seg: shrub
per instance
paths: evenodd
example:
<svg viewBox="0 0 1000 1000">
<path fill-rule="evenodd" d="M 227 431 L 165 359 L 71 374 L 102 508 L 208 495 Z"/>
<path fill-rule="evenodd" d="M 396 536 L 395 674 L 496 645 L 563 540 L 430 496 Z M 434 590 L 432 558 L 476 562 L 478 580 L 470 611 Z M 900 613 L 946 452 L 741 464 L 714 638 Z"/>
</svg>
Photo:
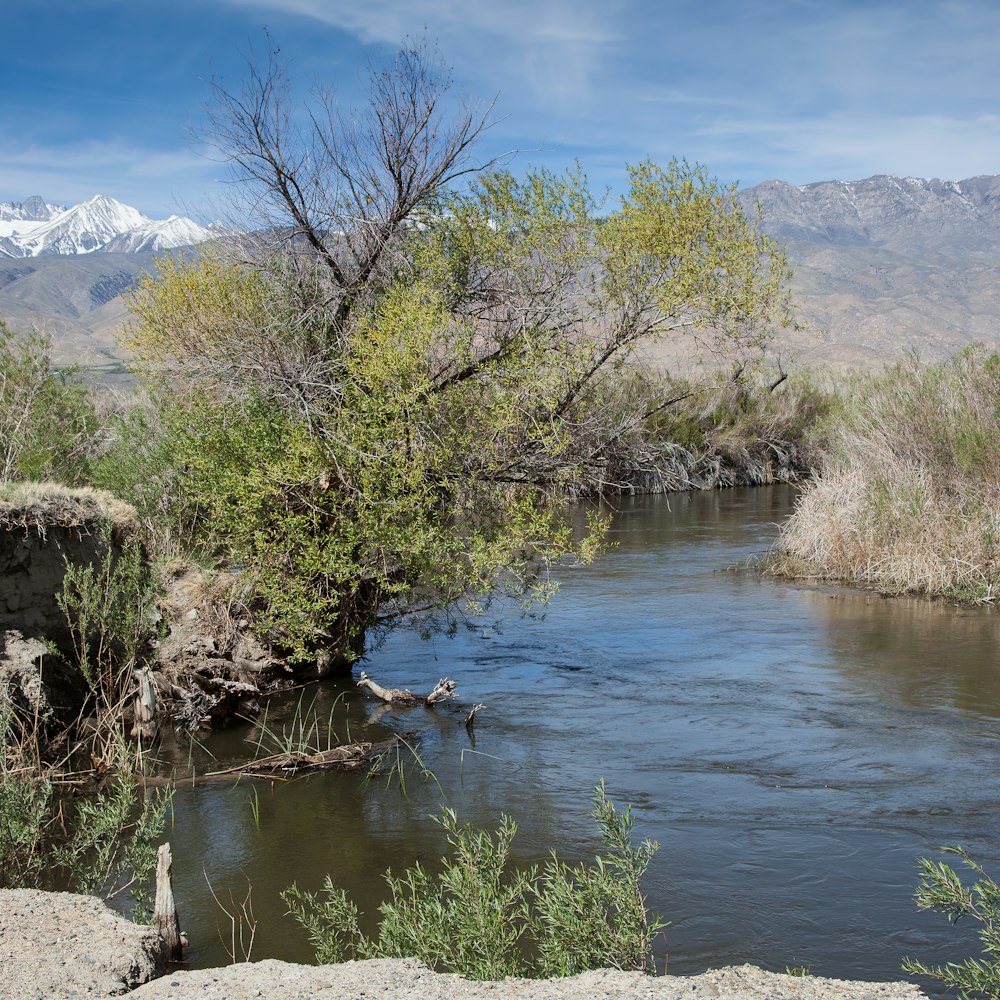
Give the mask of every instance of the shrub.
<svg viewBox="0 0 1000 1000">
<path fill-rule="evenodd" d="M 603 782 L 595 790 L 594 813 L 606 851 L 591 864 L 567 865 L 553 853 L 541 868 L 512 869 L 509 855 L 517 825 L 505 816 L 494 833 L 459 825 L 455 813 L 447 808 L 439 819 L 450 848 L 435 876 L 418 864 L 397 876 L 389 870 L 385 876 L 390 896 L 381 906 L 377 935 L 371 936 L 361 931 L 359 909 L 328 875 L 321 893 L 311 893 L 292 885 L 283 895 L 291 913 L 304 927 L 321 963 L 376 957 L 417 957 L 440 971 L 456 972 L 475 979 L 564 976 L 603 966 L 654 973 L 653 941 L 666 924 L 648 913 L 639 883 L 658 846 L 653 842 L 631 845 L 631 811 L 618 812 L 606 795 Z"/>
<path fill-rule="evenodd" d="M 68 622 L 74 645 L 74 661 L 90 687 L 101 723 L 112 723 L 120 717 L 128 691 L 132 686 L 132 671 L 139 663 L 145 645 L 152 636 L 157 585 L 148 565 L 142 543 L 135 537 L 127 538 L 116 553 L 110 523 L 104 522 L 101 528 L 104 556 L 95 564 L 76 565 L 67 561 L 62 591 L 55 597 Z"/>
<path fill-rule="evenodd" d="M 1000 997 L 1000 886 L 960 847 L 943 847 L 942 850 L 955 855 L 979 877 L 971 886 L 965 885 L 955 871 L 947 864 L 920 858 L 921 879 L 915 897 L 919 909 L 933 909 L 943 913 L 952 924 L 967 916 L 980 923 L 979 936 L 983 946 L 983 959 L 969 958 L 961 962 L 949 962 L 944 966 L 930 967 L 919 961 L 903 959 L 904 971 L 936 978 L 950 987 L 960 989 L 962 998 L 969 998 L 971 993 L 978 993 L 993 1000 Z"/>
<path fill-rule="evenodd" d="M 105 762 L 107 770 L 98 788 L 90 795 L 73 800 L 62 793 L 55 772 L 40 765 L 31 743 L 16 737 L 9 713 L 0 717 L 0 888 L 66 889 L 108 897 L 126 890 L 132 894 L 138 916 L 146 916 L 150 899 L 150 878 L 156 865 L 155 841 L 163 830 L 173 792 L 168 789 L 140 799 L 134 777 L 137 764 L 136 754 L 119 732 L 112 759 Z"/>
<path fill-rule="evenodd" d="M 86 481 L 89 455 L 97 429 L 97 420 L 85 386 L 77 380 L 73 369 L 57 370 L 49 357 L 49 340 L 37 334 L 15 334 L 0 320 L 0 482 L 15 480 L 55 480 L 72 486 Z"/>
</svg>

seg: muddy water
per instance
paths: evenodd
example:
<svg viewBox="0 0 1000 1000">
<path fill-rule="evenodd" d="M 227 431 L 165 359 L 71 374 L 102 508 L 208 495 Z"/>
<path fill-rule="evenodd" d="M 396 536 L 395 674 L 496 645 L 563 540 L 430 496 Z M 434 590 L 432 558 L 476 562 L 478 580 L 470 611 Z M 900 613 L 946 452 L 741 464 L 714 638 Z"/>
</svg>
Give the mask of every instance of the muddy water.
<svg viewBox="0 0 1000 1000">
<path fill-rule="evenodd" d="M 651 906 L 673 921 L 666 938 L 672 973 L 751 960 L 773 970 L 797 963 L 825 976 L 897 979 L 902 954 L 938 961 L 971 953 L 971 942 L 935 914 L 919 914 L 912 905 L 916 859 L 940 844 L 960 842 L 988 863 L 1000 858 L 996 821 L 1000 805 L 1000 615 L 916 601 L 892 600 L 836 588 L 797 586 L 726 571 L 767 547 L 793 501 L 788 487 L 624 500 L 614 523 L 615 548 L 594 566 L 563 571 L 560 593 L 543 614 L 523 618 L 514 611 L 430 641 L 400 632 L 372 655 L 365 668 L 385 685 L 428 689 L 443 674 L 458 679 L 462 704 L 387 714 L 351 685 L 328 685 L 316 693 L 315 707 L 345 737 L 376 739 L 387 731 L 411 731 L 420 761 L 437 779 L 422 779 L 415 761 L 403 774 L 364 783 L 357 775 L 328 774 L 287 782 L 207 782 L 178 791 L 173 839 L 178 895 L 196 966 L 225 962 L 231 926 L 206 884 L 230 910 L 244 898 L 249 875 L 257 927 L 253 956 L 307 960 L 310 951 L 276 894 L 292 881 L 315 889 L 327 871 L 370 912 L 378 905 L 383 868 L 436 859 L 442 849 L 439 831 L 427 817 L 446 803 L 477 824 L 493 824 L 503 812 L 517 818 L 520 857 L 537 861 L 554 845 L 568 858 L 592 856 L 598 845 L 587 811 L 593 786 L 603 776 L 615 801 L 632 804 L 638 833 L 662 844 L 646 883 Z M 216 736 L 187 753 L 201 768 L 235 762 L 258 731 L 247 725 Z M 268 727 L 292 727 L 298 695 L 269 707 Z M 473 701 L 486 703 L 471 740 L 461 722 Z"/>
</svg>

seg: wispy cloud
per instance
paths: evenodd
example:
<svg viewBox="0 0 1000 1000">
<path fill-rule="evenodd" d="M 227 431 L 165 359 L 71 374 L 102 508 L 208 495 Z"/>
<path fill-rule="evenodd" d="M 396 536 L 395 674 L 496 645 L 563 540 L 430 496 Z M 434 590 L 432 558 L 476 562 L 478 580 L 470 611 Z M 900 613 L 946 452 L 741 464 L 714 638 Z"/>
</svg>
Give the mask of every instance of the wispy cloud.
<svg viewBox="0 0 1000 1000">
<path fill-rule="evenodd" d="M 619 26 L 620 0 L 511 0 L 504 4 L 472 4 L 458 0 L 414 0 L 405 4 L 394 0 L 345 0 L 226 0 L 234 6 L 308 17 L 358 38 L 362 43 L 396 46 L 406 38 L 427 35 L 437 41 L 462 78 L 476 80 L 489 95 L 496 90 L 557 102 L 583 99 L 593 90 L 595 79 L 628 36 Z"/>
<path fill-rule="evenodd" d="M 802 120 L 751 118 L 718 120 L 702 129 L 702 136 L 715 163 L 747 162 L 749 147 L 753 148 L 759 167 L 768 163 L 773 175 L 797 183 L 830 179 L 855 179 L 881 172 L 956 180 L 979 174 L 995 174 L 1000 166 L 1000 114 L 983 114 L 962 118 L 939 115 L 886 116 L 875 113 L 862 117 L 856 114 L 837 114 Z M 774 172 L 774 164 L 781 164 L 781 173 Z"/>
<path fill-rule="evenodd" d="M 190 206 L 204 204 L 206 191 L 212 187 L 219 168 L 189 149 L 153 149 L 136 146 L 119 139 L 84 141 L 66 145 L 18 144 L 0 135 L 0 170 L 5 190 L 2 197 L 18 199 L 39 193 L 51 202 L 73 204 L 98 193 L 106 193 L 135 206 L 148 215 L 160 216 L 192 210 Z"/>
<path fill-rule="evenodd" d="M 33 0 L 4 13 L 12 38 L 42 32 L 49 44 L 12 49 L 0 66 L 4 102 L 0 115 L 0 199 L 38 192 L 50 200 L 72 200 L 105 189 L 154 215 L 207 201 L 221 167 L 187 148 L 183 126 L 197 123 L 213 72 L 237 82 L 245 71 L 239 52 L 254 44 L 266 22 L 298 82 L 336 83 L 345 102 L 354 96 L 368 60 L 377 62 L 410 35 L 438 43 L 443 61 L 454 67 L 455 95 L 486 103 L 498 95 L 496 126 L 484 137 L 484 157 L 516 149 L 524 152 L 514 165 L 541 164 L 557 169 L 578 157 L 597 185 L 621 190 L 626 160 L 681 156 L 704 163 L 724 179 L 753 183 L 770 176 L 801 182 L 886 172 L 959 177 L 1000 170 L 996 96 L 996 56 L 1000 42 L 1000 5 L 991 0 L 715 0 L 709 17 L 703 0 L 510 0 L 505 5 L 440 0 L 175 0 L 164 6 L 121 0 Z"/>
</svg>

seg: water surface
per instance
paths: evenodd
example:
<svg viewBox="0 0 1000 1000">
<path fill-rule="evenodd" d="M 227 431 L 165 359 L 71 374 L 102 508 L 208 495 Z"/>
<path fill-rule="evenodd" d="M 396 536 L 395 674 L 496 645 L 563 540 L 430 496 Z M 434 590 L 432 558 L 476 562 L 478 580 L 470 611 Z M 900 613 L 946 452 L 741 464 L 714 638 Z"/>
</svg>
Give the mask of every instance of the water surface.
<svg viewBox="0 0 1000 1000">
<path fill-rule="evenodd" d="M 995 613 L 827 587 L 793 585 L 728 570 L 767 548 L 794 500 L 790 487 L 771 487 L 622 500 L 613 524 L 614 548 L 593 566 L 562 570 L 560 591 L 550 606 L 527 618 L 512 610 L 428 642 L 407 631 L 394 634 L 363 667 L 383 684 L 425 690 L 444 674 L 458 679 L 461 704 L 391 713 L 349 684 L 329 684 L 307 694 L 324 717 L 332 710 L 341 735 L 374 740 L 390 731 L 411 732 L 420 761 L 437 779 L 423 782 L 411 767 L 402 793 L 398 781 L 329 773 L 289 782 L 206 782 L 178 791 L 173 841 L 180 912 L 192 939 L 192 965 L 224 962 L 230 924 L 207 890 L 208 881 L 224 904 L 244 896 L 249 875 L 258 927 L 253 956 L 308 960 L 310 950 L 276 894 L 292 881 L 316 889 L 327 871 L 372 913 L 382 895 L 381 872 L 441 855 L 441 831 L 427 818 L 447 803 L 476 824 L 492 825 L 506 812 L 519 822 L 517 849 L 523 861 L 542 860 L 552 845 L 568 858 L 591 858 L 599 845 L 588 813 L 593 787 L 602 776 L 614 801 L 633 804 L 637 833 L 662 845 L 646 881 L 650 905 L 673 922 L 666 936 L 670 971 L 684 973 L 750 960 L 769 968 L 808 964 L 816 974 L 874 979 L 897 979 L 902 954 L 939 961 L 971 954 L 970 937 L 912 906 L 916 859 L 943 843 L 961 843 L 987 863 L 1000 857 L 995 830 L 1000 794 L 1000 618 Z M 251 729 L 244 725 L 206 740 L 216 768 L 238 760 Z M 269 726 L 287 724 L 300 696 L 284 696 L 269 707 Z M 461 723 L 473 702 L 485 702 L 472 740 Z"/>
</svg>

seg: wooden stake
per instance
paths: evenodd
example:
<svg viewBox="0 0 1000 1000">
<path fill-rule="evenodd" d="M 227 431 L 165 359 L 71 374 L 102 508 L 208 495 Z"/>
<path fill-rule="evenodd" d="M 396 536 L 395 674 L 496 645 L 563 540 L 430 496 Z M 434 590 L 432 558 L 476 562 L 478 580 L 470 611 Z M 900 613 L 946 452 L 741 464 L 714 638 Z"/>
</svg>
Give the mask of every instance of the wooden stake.
<svg viewBox="0 0 1000 1000">
<path fill-rule="evenodd" d="M 150 741 L 154 739 L 158 732 L 156 691 L 152 678 L 151 672 L 147 667 L 135 671 L 134 675 L 137 682 L 137 689 L 134 701 L 134 715 L 135 719 L 132 732 L 132 736 L 139 736 L 145 741 Z"/>
<path fill-rule="evenodd" d="M 168 962 L 179 962 L 183 960 L 183 942 L 180 932 L 178 915 L 172 889 L 172 859 L 169 842 L 159 846 L 157 858 L 156 889 L 153 924 L 166 944 Z"/>
<path fill-rule="evenodd" d="M 474 722 L 477 713 L 486 707 L 486 705 L 482 703 L 477 703 L 471 709 L 465 721 L 465 726 L 470 734 L 473 732 Z"/>
</svg>

